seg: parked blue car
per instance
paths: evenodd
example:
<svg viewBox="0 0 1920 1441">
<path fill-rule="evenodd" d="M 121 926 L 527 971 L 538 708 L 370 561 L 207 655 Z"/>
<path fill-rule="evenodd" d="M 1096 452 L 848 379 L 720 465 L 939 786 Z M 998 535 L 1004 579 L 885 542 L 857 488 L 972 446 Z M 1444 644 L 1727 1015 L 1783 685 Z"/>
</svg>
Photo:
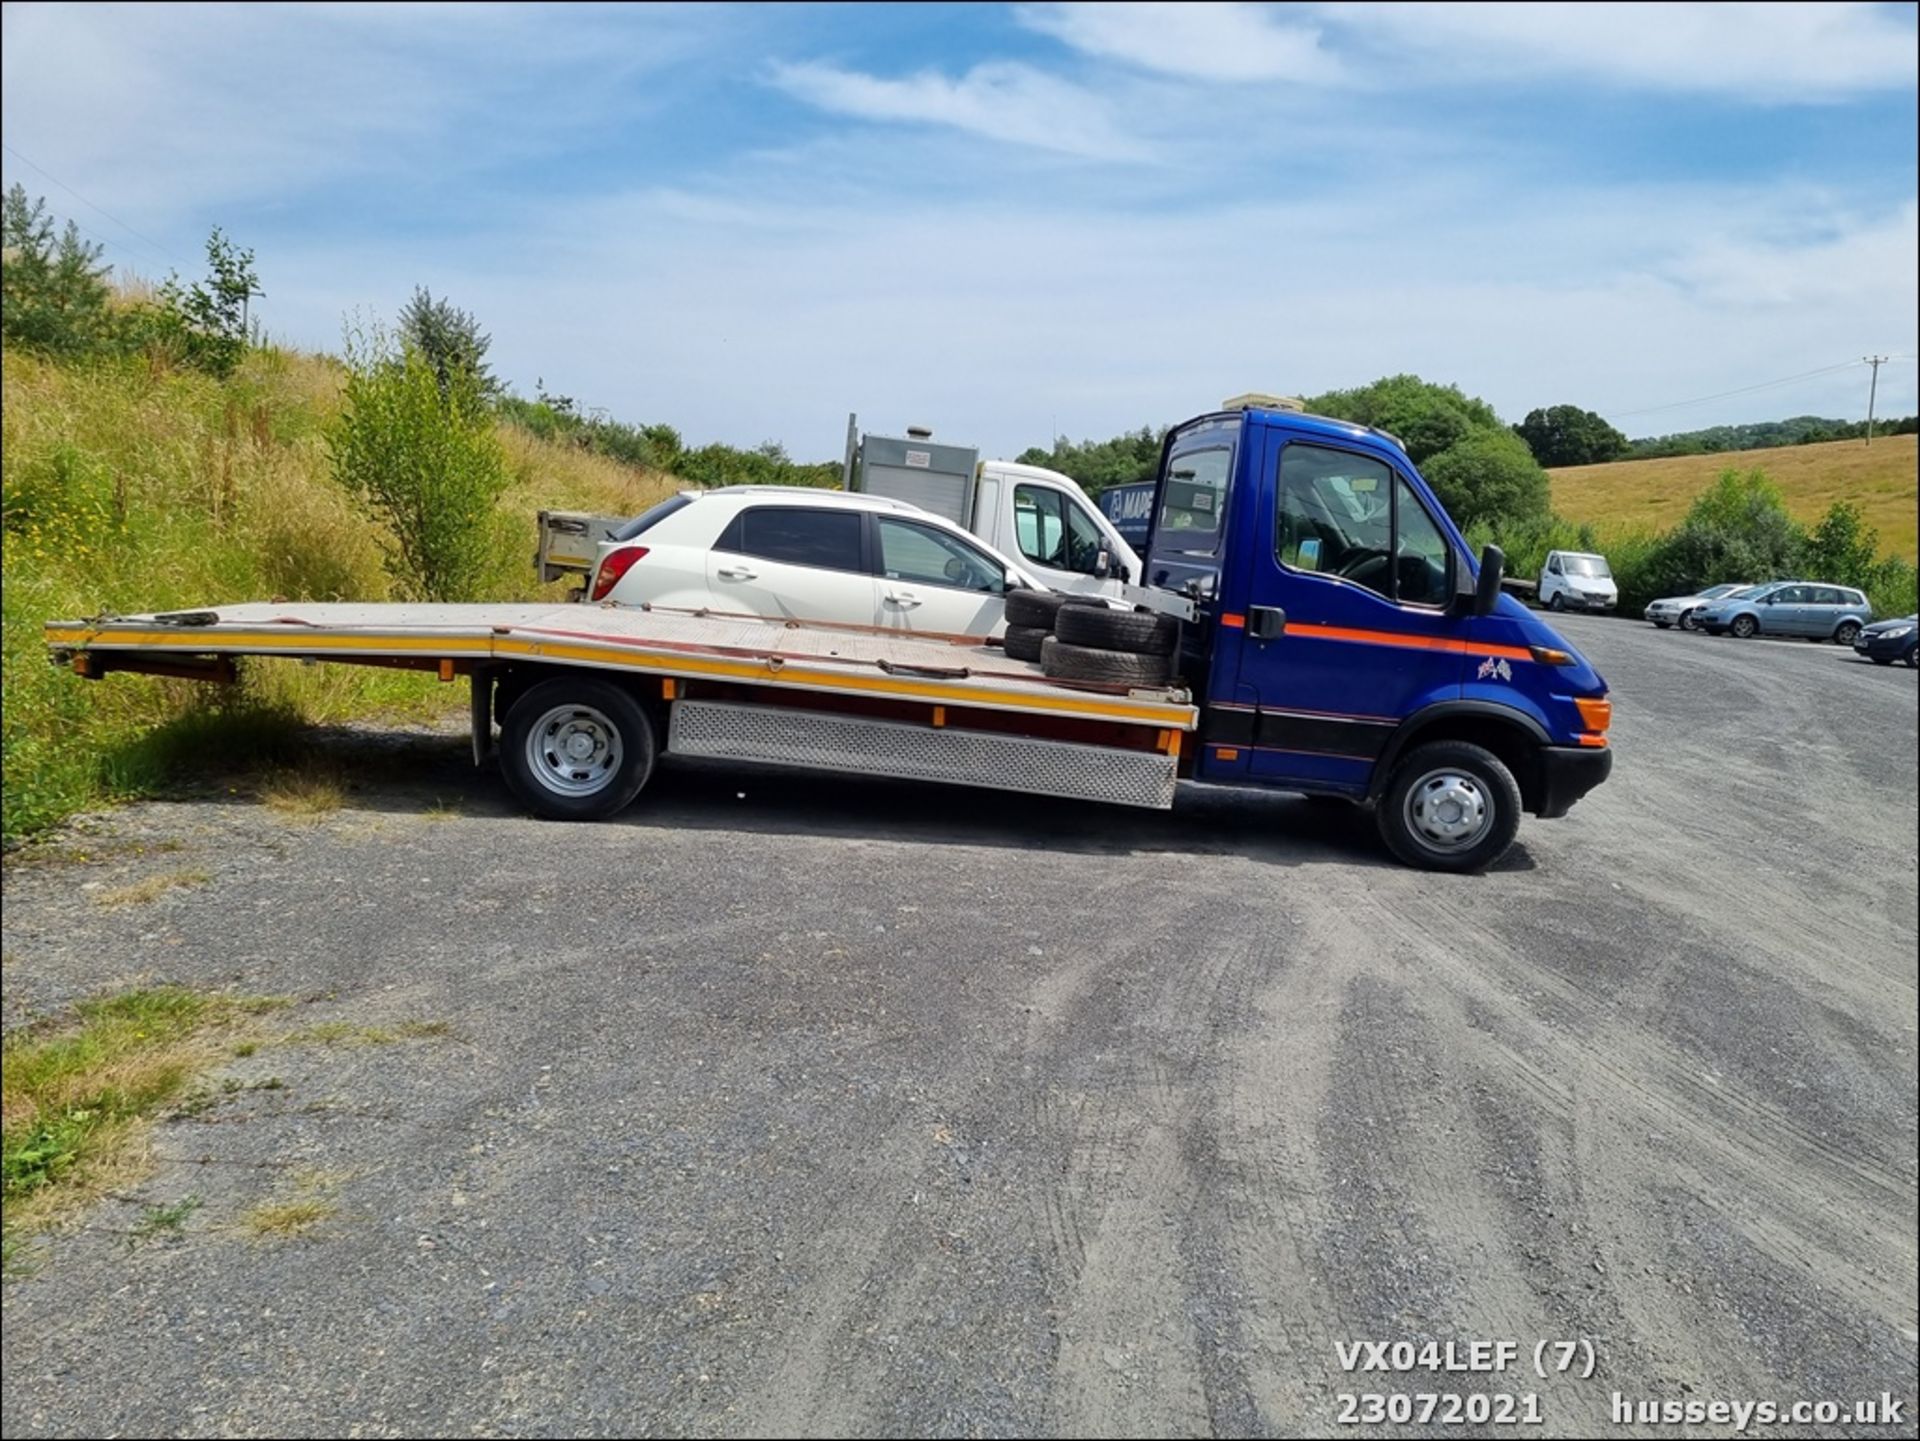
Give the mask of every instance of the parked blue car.
<svg viewBox="0 0 1920 1441">
<path fill-rule="evenodd" d="M 1713 602 L 1694 613 L 1698 627 L 1713 635 L 1728 634 L 1744 639 L 1757 635 L 1798 636 L 1815 640 L 1830 640 L 1849 647 L 1874 614 L 1865 594 L 1853 588 L 1794 581 L 1782 581 L 1751 587 Z"/>
</svg>

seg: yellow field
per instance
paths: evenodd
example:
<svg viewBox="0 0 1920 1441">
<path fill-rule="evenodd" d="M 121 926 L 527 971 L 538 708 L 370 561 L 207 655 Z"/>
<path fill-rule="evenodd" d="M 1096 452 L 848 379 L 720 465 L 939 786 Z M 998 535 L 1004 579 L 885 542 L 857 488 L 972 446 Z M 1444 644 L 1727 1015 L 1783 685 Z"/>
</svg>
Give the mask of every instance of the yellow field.
<svg viewBox="0 0 1920 1441">
<path fill-rule="evenodd" d="M 1790 447 L 1622 462 L 1550 470 L 1553 509 L 1569 520 L 1614 530 L 1632 526 L 1671 527 L 1683 519 L 1694 498 L 1726 469 L 1762 469 L 1781 489 L 1789 512 L 1803 524 L 1811 525 L 1838 499 L 1860 504 L 1869 523 L 1878 531 L 1881 550 L 1916 561 L 1916 510 L 1920 497 L 1916 484 L 1916 435 L 1877 438 L 1870 447 L 1859 441 L 1841 441 Z"/>
</svg>

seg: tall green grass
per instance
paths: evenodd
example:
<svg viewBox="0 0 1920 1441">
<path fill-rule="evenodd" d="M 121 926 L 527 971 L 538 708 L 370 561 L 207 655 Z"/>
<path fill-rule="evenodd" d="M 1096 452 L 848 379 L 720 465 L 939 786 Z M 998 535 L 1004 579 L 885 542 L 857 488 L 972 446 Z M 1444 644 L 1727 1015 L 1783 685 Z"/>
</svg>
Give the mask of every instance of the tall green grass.
<svg viewBox="0 0 1920 1441">
<path fill-rule="evenodd" d="M 256 600 L 384 600 L 390 597 L 384 532 L 333 481 L 324 432 L 340 406 L 343 371 L 328 358 L 270 349 L 254 351 L 226 381 L 141 360 L 63 364 L 16 352 L 0 355 L 0 521 L 4 521 L 0 687 L 4 687 L 4 833 L 9 844 L 104 800 L 152 793 L 185 771 L 283 759 L 300 725 L 382 713 L 421 714 L 456 702 L 450 688 L 409 672 L 259 661 L 231 689 L 129 675 L 91 683 L 49 666 L 40 629 L 47 620 Z M 668 491 L 672 480 L 502 428 L 513 480 L 493 515 L 487 593 L 511 600 L 562 593 L 538 587 L 532 567 L 536 511 L 543 506 L 635 512 Z"/>
</svg>

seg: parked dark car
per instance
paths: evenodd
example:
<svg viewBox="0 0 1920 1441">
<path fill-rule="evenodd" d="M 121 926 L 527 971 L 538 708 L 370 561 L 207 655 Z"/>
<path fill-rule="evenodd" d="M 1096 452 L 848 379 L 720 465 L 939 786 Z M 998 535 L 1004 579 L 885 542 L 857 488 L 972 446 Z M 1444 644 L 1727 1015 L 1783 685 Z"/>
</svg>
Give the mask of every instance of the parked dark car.
<svg viewBox="0 0 1920 1441">
<path fill-rule="evenodd" d="M 1916 640 L 1920 640 L 1920 618 L 1910 615 L 1904 618 L 1884 620 L 1864 627 L 1853 642 L 1855 652 L 1879 665 L 1890 665 L 1899 661 L 1911 668 L 1920 666 L 1916 653 Z"/>
</svg>

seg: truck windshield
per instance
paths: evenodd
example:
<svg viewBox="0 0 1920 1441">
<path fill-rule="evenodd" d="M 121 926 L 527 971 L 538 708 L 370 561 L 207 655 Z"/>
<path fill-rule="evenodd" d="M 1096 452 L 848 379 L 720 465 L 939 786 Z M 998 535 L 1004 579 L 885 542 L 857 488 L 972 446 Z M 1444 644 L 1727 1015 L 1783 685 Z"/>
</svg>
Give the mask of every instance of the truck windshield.
<svg viewBox="0 0 1920 1441">
<path fill-rule="evenodd" d="M 1610 578 L 1611 574 L 1607 561 L 1603 557 L 1570 555 L 1564 558 L 1565 569 L 1568 574 L 1586 577 L 1601 578 Z"/>
<path fill-rule="evenodd" d="M 1218 544 L 1222 504 L 1227 486 L 1232 451 L 1222 448 L 1191 451 L 1175 456 L 1165 484 L 1158 529 L 1180 550 L 1212 552 Z"/>
</svg>

